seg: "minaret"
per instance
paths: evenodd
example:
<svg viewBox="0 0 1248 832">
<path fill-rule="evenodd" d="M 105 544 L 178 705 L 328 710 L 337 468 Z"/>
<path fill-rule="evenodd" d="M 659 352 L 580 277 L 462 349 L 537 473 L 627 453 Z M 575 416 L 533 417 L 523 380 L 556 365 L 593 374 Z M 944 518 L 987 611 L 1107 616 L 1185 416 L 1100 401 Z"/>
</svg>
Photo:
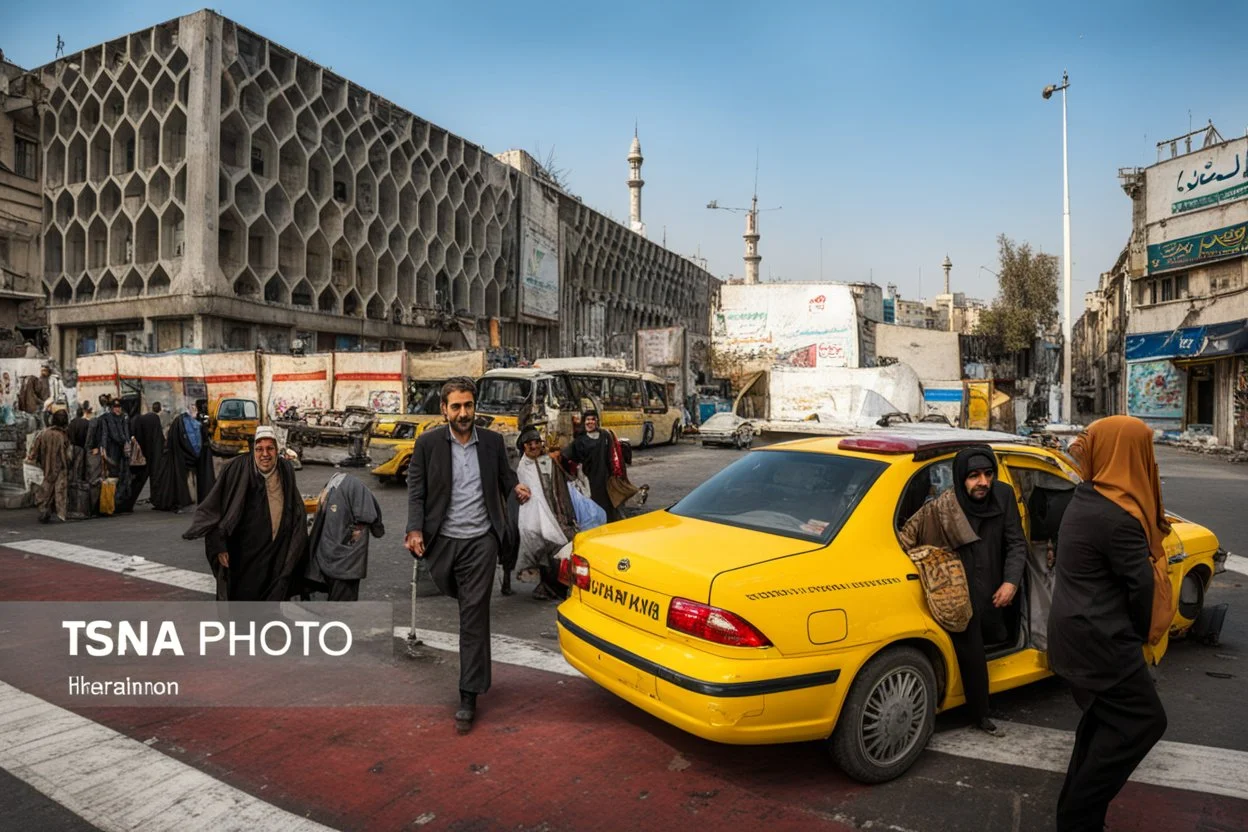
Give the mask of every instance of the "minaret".
<svg viewBox="0 0 1248 832">
<path fill-rule="evenodd" d="M 641 168 L 644 160 L 642 154 L 636 127 L 635 132 L 627 159 L 630 170 L 630 177 L 627 183 L 630 191 L 630 229 L 644 236 L 646 232 L 644 223 L 642 221 L 641 193 L 644 182 L 641 177 Z"/>
<path fill-rule="evenodd" d="M 746 230 L 743 236 L 745 243 L 745 253 L 744 257 L 745 271 L 745 284 L 758 284 L 759 266 L 762 257 L 758 254 L 758 244 L 759 236 L 757 224 L 757 194 L 752 197 L 751 209 L 746 216 Z"/>
<path fill-rule="evenodd" d="M 951 261 L 948 254 L 941 265 L 944 272 L 944 295 L 950 295 L 950 274 L 952 267 Z"/>
</svg>

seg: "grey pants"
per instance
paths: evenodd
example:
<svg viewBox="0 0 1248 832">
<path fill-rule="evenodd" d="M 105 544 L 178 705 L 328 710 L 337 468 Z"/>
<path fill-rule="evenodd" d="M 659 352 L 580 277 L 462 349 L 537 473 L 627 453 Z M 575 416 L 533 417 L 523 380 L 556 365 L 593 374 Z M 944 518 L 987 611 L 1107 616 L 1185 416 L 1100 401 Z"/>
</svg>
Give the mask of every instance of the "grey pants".
<svg viewBox="0 0 1248 832">
<path fill-rule="evenodd" d="M 490 603 L 496 566 L 498 562 L 499 544 L 493 532 L 471 539 L 458 539 L 438 536 L 427 551 L 426 558 L 430 577 L 441 593 L 458 600 L 460 617 L 460 691 L 480 694 L 487 692 L 491 683 L 490 622 Z"/>
</svg>

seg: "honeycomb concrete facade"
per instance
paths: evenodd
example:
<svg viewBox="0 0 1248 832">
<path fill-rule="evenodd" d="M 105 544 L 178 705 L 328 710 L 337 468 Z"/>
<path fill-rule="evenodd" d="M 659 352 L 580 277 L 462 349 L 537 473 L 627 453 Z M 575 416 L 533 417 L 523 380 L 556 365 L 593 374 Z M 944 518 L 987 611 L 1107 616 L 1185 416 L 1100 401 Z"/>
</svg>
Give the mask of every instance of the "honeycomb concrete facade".
<svg viewBox="0 0 1248 832">
<path fill-rule="evenodd" d="M 499 319 L 502 342 L 534 357 L 580 351 L 568 324 L 580 324 L 582 304 L 609 303 L 601 334 L 645 321 L 706 331 L 714 279 L 691 263 L 561 194 L 558 216 L 571 237 L 560 255 L 560 311 L 553 321 L 524 315 L 518 265 L 526 210 L 521 171 L 312 62 L 210 11 L 202 11 L 83 51 L 38 70 L 49 94 L 40 127 L 43 157 L 43 278 L 56 348 L 63 361 L 90 349 L 166 350 L 183 347 L 286 350 L 294 339 L 314 337 L 318 347 L 486 346 L 489 319 Z M 699 307 L 681 310 L 671 305 L 683 299 Z"/>
</svg>

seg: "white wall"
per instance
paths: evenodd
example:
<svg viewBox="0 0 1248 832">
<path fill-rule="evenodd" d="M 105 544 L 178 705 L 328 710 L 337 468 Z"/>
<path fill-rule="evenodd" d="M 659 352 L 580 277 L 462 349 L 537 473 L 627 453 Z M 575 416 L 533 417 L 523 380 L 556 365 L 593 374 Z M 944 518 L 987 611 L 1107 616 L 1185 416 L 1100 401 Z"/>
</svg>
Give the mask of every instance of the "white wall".
<svg viewBox="0 0 1248 832">
<path fill-rule="evenodd" d="M 763 283 L 750 285 L 723 285 L 720 291 L 720 307 L 714 315 L 712 339 L 717 359 L 731 357 L 737 360 L 763 359 L 783 366 L 802 367 L 859 367 L 859 317 L 852 287 L 845 284 L 783 283 Z"/>
<path fill-rule="evenodd" d="M 958 333 L 904 326 L 881 324 L 876 327 L 876 351 L 878 358 L 891 357 L 911 366 L 922 382 L 960 380 L 962 376 Z"/>
</svg>

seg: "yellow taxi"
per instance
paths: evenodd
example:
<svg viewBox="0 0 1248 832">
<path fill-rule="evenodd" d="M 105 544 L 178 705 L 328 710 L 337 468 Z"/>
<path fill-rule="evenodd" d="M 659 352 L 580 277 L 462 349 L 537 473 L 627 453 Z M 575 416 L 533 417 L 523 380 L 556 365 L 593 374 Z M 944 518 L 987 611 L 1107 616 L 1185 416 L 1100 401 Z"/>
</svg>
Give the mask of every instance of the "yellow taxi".
<svg viewBox="0 0 1248 832">
<path fill-rule="evenodd" d="M 901 547 L 897 532 L 925 502 L 953 485 L 952 460 L 959 447 L 990 441 L 1000 462 L 1000 478 L 1014 487 L 1030 544 L 1026 573 L 1009 618 L 1009 640 L 988 646 L 991 691 L 998 692 L 1047 678 L 1046 625 L 1052 582 L 1047 524 L 1031 518 L 1080 481 L 1061 450 L 1031 445 L 1016 436 L 911 425 L 906 431 L 805 439 L 751 451 L 665 510 L 627 519 L 578 535 L 561 574 L 572 590 L 558 610 L 559 642 L 566 660 L 593 681 L 662 720 L 708 740 L 744 745 L 827 739 L 834 760 L 849 775 L 865 783 L 889 781 L 906 771 L 926 746 L 937 713 L 965 702 L 951 640 L 929 615 L 916 569 Z M 1185 633 L 1200 617 L 1205 591 L 1226 557 L 1213 533 L 1198 525 L 1174 517 L 1174 531 L 1166 542 L 1179 609 L 1170 635 Z M 1160 660 L 1166 640 L 1150 658 Z"/>
</svg>

